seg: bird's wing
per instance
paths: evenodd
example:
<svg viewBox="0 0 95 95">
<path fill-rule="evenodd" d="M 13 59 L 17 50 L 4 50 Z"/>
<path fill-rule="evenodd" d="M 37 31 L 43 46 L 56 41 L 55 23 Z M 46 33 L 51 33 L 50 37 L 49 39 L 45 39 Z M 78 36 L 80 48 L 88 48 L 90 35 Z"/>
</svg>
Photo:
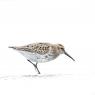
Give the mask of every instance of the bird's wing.
<svg viewBox="0 0 95 95">
<path fill-rule="evenodd" d="M 23 46 L 14 47 L 10 47 L 8 48 L 12 48 L 19 51 L 25 51 L 33 53 L 43 54 L 41 55 L 48 53 L 50 48 L 50 44 L 48 43 L 32 43 L 34 44 L 30 44 Z"/>
<path fill-rule="evenodd" d="M 29 45 L 29 51 L 33 52 L 34 53 L 43 54 L 41 55 L 48 53 L 50 48 L 50 44 L 48 43 L 37 43 Z"/>
</svg>

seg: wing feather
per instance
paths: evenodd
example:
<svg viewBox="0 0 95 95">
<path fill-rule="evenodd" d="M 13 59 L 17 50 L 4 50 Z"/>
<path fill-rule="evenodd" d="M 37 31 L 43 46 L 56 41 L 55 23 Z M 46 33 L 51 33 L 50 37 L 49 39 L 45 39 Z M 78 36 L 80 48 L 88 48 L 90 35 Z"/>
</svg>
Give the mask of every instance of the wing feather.
<svg viewBox="0 0 95 95">
<path fill-rule="evenodd" d="M 33 43 L 35 44 L 30 44 L 29 49 L 30 51 L 36 53 L 41 54 L 45 54 L 49 52 L 50 47 L 49 43 Z"/>
</svg>

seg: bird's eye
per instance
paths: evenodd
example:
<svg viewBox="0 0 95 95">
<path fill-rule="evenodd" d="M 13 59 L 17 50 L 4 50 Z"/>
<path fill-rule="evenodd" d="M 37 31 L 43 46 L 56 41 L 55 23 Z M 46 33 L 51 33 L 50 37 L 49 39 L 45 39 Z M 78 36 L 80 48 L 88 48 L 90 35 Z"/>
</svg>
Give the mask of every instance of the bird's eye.
<svg viewBox="0 0 95 95">
<path fill-rule="evenodd" d="M 64 48 L 61 48 L 61 50 L 64 50 Z"/>
</svg>

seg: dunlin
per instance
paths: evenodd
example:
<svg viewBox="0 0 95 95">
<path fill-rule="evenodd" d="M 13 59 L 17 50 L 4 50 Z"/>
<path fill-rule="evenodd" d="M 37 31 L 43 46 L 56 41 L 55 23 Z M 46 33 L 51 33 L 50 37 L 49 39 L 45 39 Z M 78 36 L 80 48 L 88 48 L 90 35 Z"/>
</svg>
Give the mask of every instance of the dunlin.
<svg viewBox="0 0 95 95">
<path fill-rule="evenodd" d="M 75 61 L 65 50 L 63 45 L 62 44 L 58 44 L 44 43 L 32 43 L 34 44 L 30 44 L 22 46 L 11 46 L 8 48 L 13 48 L 13 49 L 18 51 L 19 52 L 25 57 L 26 57 L 27 60 L 31 63 L 32 63 L 36 70 L 37 70 L 38 74 L 40 74 L 40 72 L 37 66 L 38 63 L 47 62 L 55 59 L 61 54 L 65 54 L 66 55 L 74 61 Z M 35 61 L 35 65 L 34 63 Z"/>
</svg>

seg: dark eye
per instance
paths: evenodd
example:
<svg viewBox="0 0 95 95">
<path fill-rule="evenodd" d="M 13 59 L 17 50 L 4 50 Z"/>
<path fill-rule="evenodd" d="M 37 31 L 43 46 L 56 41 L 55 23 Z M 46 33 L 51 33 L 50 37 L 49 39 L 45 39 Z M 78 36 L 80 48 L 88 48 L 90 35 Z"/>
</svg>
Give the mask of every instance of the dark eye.
<svg viewBox="0 0 95 95">
<path fill-rule="evenodd" d="M 61 48 L 61 50 L 64 50 L 64 48 Z"/>
</svg>

